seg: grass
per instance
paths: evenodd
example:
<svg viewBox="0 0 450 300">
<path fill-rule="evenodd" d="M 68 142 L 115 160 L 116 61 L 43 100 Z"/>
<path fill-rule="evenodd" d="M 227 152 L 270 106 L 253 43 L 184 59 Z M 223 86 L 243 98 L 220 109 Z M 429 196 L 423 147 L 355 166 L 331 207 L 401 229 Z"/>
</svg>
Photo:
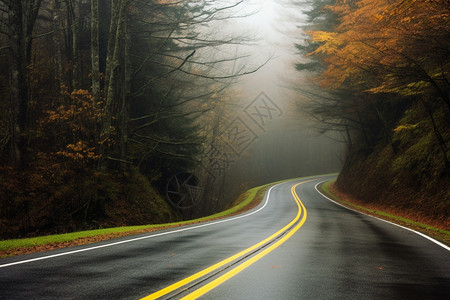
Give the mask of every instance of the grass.
<svg viewBox="0 0 450 300">
<path fill-rule="evenodd" d="M 247 191 L 237 198 L 232 207 L 224 211 L 208 216 L 192 220 L 170 223 L 110 228 L 76 232 L 63 234 L 43 236 L 30 238 L 6 240 L 0 241 L 0 258 L 16 255 L 48 250 L 65 247 L 90 243 L 108 239 L 141 233 L 176 227 L 219 219 L 245 211 L 254 207 L 262 200 L 265 193 L 270 187 L 283 182 L 290 181 L 294 179 L 287 179 L 253 188 Z M 313 178 L 313 176 L 300 178 L 299 179 Z"/>
<path fill-rule="evenodd" d="M 80 242 L 75 244 L 83 244 L 91 241 L 87 238 L 105 237 L 99 240 L 110 238 L 134 234 L 136 233 L 153 231 L 190 224 L 208 221 L 221 218 L 238 213 L 245 210 L 252 205 L 257 205 L 268 188 L 277 183 L 272 183 L 250 189 L 239 197 L 236 205 L 224 211 L 208 216 L 192 220 L 170 223 L 151 225 L 146 225 L 121 227 L 93 230 L 54 235 L 43 236 L 30 238 L 6 240 L 0 241 L 0 257 L 4 257 L 14 255 L 21 252 L 13 250 L 35 248 L 41 246 L 46 250 L 51 249 L 53 245 L 68 243 L 69 245 L 73 242 L 82 239 L 87 240 L 87 242 Z M 256 199 L 258 203 L 254 203 Z"/>
<path fill-rule="evenodd" d="M 30 247 L 48 244 L 69 242 L 80 238 L 97 236 L 98 235 L 104 235 L 114 233 L 118 233 L 131 231 L 135 231 L 145 229 L 151 226 L 147 225 L 138 226 L 122 227 L 102 229 L 86 231 L 82 231 L 70 233 L 56 235 L 52 235 L 29 238 L 19 239 L 6 240 L 0 241 L 0 251 L 11 250 L 9 249 Z"/>
<path fill-rule="evenodd" d="M 450 246 L 450 231 L 434 227 L 430 225 L 422 223 L 400 216 L 389 213 L 384 211 L 371 209 L 354 203 L 350 201 L 343 200 L 332 192 L 329 187 L 335 180 L 331 180 L 324 183 L 320 186 L 320 190 L 326 195 L 337 202 L 345 206 L 363 213 L 371 215 L 414 230 L 418 231 L 434 238 Z"/>
</svg>

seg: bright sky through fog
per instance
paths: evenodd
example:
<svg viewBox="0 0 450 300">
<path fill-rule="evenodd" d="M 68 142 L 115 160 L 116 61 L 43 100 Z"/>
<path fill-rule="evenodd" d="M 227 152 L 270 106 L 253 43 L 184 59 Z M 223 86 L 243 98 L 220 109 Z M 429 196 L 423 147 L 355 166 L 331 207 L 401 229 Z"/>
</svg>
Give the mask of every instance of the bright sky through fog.
<svg viewBox="0 0 450 300">
<path fill-rule="evenodd" d="M 291 31 L 296 28 L 295 23 L 289 20 L 285 1 L 265 0 L 252 0 L 244 2 L 239 12 L 242 14 L 251 14 L 241 19 L 236 19 L 236 30 L 245 32 L 256 38 L 255 45 L 241 47 L 242 51 L 251 55 L 248 64 L 255 66 L 265 62 L 268 58 L 272 58 L 263 68 L 256 73 L 245 77 L 241 81 L 248 98 L 252 97 L 260 92 L 264 92 L 270 96 L 276 98 L 281 102 L 285 99 L 287 90 L 286 77 L 293 77 L 295 61 L 293 60 L 297 59 L 296 52 L 294 45 L 296 41 L 292 38 Z"/>
<path fill-rule="evenodd" d="M 243 12 L 251 14 L 250 16 L 244 18 L 238 22 L 245 26 L 245 28 L 247 31 L 257 35 L 257 37 L 269 43 L 273 39 L 276 34 L 275 26 L 279 17 L 279 8 L 274 1 L 270 0 L 251 0 L 253 1 L 244 2 Z"/>
</svg>

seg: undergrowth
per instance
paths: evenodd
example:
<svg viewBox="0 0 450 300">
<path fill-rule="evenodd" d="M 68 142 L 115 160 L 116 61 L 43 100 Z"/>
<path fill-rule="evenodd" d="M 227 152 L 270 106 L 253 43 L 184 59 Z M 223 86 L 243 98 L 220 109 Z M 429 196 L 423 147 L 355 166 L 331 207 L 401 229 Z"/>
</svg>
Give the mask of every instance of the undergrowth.
<svg viewBox="0 0 450 300">
<path fill-rule="evenodd" d="M 244 193 L 235 201 L 233 206 L 226 210 L 210 216 L 187 221 L 150 225 L 131 226 L 110 228 L 76 232 L 63 234 L 43 236 L 30 238 L 6 240 L 0 242 L 0 253 L 3 252 L 3 256 L 8 256 L 20 253 L 20 251 L 11 251 L 23 248 L 31 248 L 41 246 L 50 245 L 46 250 L 55 246 L 55 244 L 67 243 L 67 246 L 72 246 L 71 242 L 77 241 L 76 244 L 82 244 L 90 241 L 85 238 L 94 237 L 103 237 L 107 239 L 115 237 L 133 234 L 151 231 L 184 225 L 197 223 L 225 217 L 241 212 L 258 204 L 263 197 L 265 192 L 272 184 L 252 188 Z M 28 249 L 31 253 L 33 250 Z M 78 241 L 81 239 L 85 241 Z"/>
<path fill-rule="evenodd" d="M 392 133 L 392 144 L 382 140 L 373 148 L 371 153 L 365 155 L 355 147 L 349 153 L 337 181 L 337 187 L 342 191 L 368 204 L 379 204 L 394 210 L 402 211 L 412 219 L 424 220 L 428 223 L 446 229 L 450 229 L 450 173 L 449 166 L 446 166 L 443 148 L 448 149 L 446 158 L 450 157 L 450 136 L 448 115 L 441 111 L 435 111 L 434 116 L 434 122 L 439 133 L 435 131 L 432 122 L 419 103 L 404 112 L 403 116 Z M 447 144 L 443 146 L 439 141 L 438 133 Z"/>
</svg>

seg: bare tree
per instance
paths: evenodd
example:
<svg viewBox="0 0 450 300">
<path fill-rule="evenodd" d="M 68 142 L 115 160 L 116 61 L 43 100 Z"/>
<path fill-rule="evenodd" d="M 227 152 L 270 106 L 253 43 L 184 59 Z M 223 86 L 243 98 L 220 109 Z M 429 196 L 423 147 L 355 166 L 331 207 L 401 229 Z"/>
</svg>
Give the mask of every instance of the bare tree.
<svg viewBox="0 0 450 300">
<path fill-rule="evenodd" d="M 42 0 L 35 0 L 29 1 L 19 0 L 2 0 L 0 3 L 2 10 L 2 14 L 5 18 L 1 20 L 3 32 L 8 37 L 9 49 L 11 59 L 10 70 L 10 96 L 12 112 L 11 121 L 11 160 L 14 166 L 20 168 L 24 166 L 26 153 L 26 141 L 27 113 L 29 98 L 28 89 L 29 85 L 27 76 L 31 61 L 32 51 L 32 38 L 33 30 Z"/>
<path fill-rule="evenodd" d="M 94 101 L 98 101 L 100 96 L 100 80 L 99 57 L 99 9 L 98 0 L 91 0 L 91 64 L 92 72 L 91 70 L 92 82 L 92 94 L 94 98 Z"/>
</svg>

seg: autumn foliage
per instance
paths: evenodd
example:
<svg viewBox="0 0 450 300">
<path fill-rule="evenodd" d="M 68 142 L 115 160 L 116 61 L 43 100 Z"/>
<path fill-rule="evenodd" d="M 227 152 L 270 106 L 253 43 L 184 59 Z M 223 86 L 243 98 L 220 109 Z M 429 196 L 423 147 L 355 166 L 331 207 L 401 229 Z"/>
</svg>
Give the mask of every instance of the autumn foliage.
<svg viewBox="0 0 450 300">
<path fill-rule="evenodd" d="M 319 106 L 312 110 L 318 119 L 347 132 L 347 142 L 352 145 L 352 139 L 361 140 L 370 148 L 382 139 L 390 143 L 394 151 L 398 150 L 393 142 L 393 133 L 404 111 L 416 103 L 424 106 L 442 153 L 444 168 L 449 169 L 448 146 L 443 134 L 448 130 L 448 122 L 439 118 L 440 112 L 448 113 L 450 109 L 449 89 L 450 53 L 450 41 L 449 22 L 450 8 L 448 1 L 421 0 L 395 1 L 382 0 L 372 1 L 368 0 L 350 1 L 336 0 L 323 7 L 322 12 L 336 17 L 336 23 L 322 26 L 320 30 L 309 30 L 310 44 L 307 55 L 321 64 L 322 68 L 315 78 L 315 82 L 330 93 L 331 97 L 319 100 Z"/>
<path fill-rule="evenodd" d="M 296 67 L 300 70 L 313 70 L 315 75 L 311 80 L 324 92 L 309 93 L 315 96 L 307 104 L 307 108 L 319 123 L 319 127 L 325 131 L 331 129 L 341 131 L 350 151 L 338 180 L 340 188 L 366 201 L 379 201 L 403 211 L 409 210 L 429 217 L 443 220 L 450 206 L 450 192 L 448 188 L 450 181 L 450 98 L 450 1 L 444 0 L 336 0 L 332 1 L 316 1 L 316 8 L 310 13 L 313 23 L 306 32 L 309 38 L 306 44 L 298 46 L 311 60 Z"/>
<path fill-rule="evenodd" d="M 221 57 L 230 43 L 236 44 L 242 39 L 237 35 L 224 37 L 219 34 L 212 36 L 209 26 L 216 18 L 227 19 L 227 11 L 242 2 L 219 4 L 215 1 L 136 1 L 132 0 L 84 1 L 0 0 L 0 238 L 78 230 L 107 226 L 140 224 L 171 221 L 182 217 L 160 197 L 170 177 L 182 171 L 194 172 L 202 150 L 205 133 L 200 130 L 201 116 L 214 107 L 220 99 L 211 97 L 224 91 L 232 79 L 248 72 L 242 69 L 229 75 L 227 64 L 242 57 Z"/>
<path fill-rule="evenodd" d="M 326 87 L 339 88 L 344 86 L 371 93 L 390 93 L 402 96 L 414 96 L 436 94 L 440 100 L 450 105 L 448 97 L 448 79 L 450 42 L 449 29 L 450 6 L 448 1 L 423 0 L 409 1 L 378 1 L 365 0 L 361 1 L 337 1 L 337 5 L 326 7 L 340 16 L 340 24 L 332 31 L 311 31 L 313 40 L 320 43 L 319 47 L 309 54 L 322 57 L 327 69 L 321 76 L 321 84 Z"/>
<path fill-rule="evenodd" d="M 44 110 L 45 115 L 39 122 L 39 131 L 42 136 L 41 142 L 51 147 L 46 154 L 56 157 L 63 157 L 69 159 L 68 161 L 75 163 L 79 166 L 95 163 L 101 156 L 96 149 L 98 149 L 99 139 L 97 135 L 96 129 L 103 114 L 102 106 L 102 102 L 96 102 L 88 91 L 84 90 L 76 90 L 69 94 L 68 93 L 60 99 L 60 105 L 54 109 Z"/>
</svg>

